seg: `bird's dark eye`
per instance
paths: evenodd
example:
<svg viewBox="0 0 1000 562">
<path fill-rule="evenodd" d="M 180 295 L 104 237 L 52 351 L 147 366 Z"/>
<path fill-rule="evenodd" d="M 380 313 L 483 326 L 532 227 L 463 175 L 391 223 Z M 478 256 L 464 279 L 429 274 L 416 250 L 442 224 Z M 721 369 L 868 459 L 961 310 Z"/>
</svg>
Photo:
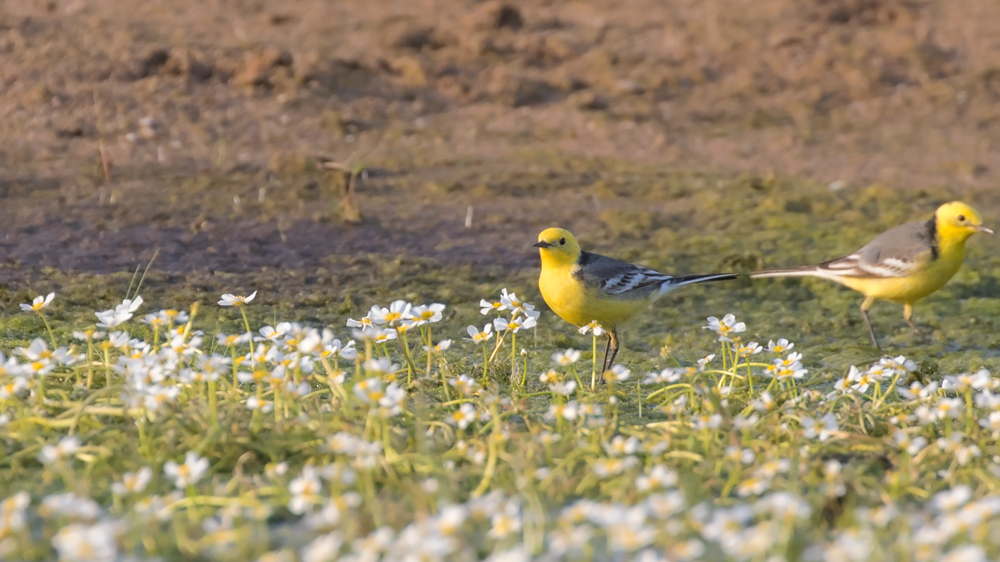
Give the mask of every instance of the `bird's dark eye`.
<svg viewBox="0 0 1000 562">
<path fill-rule="evenodd" d="M 964 215 L 959 215 L 957 218 L 959 222 L 965 222 L 966 218 Z"/>
<path fill-rule="evenodd" d="M 559 241 L 560 246 L 561 245 L 565 245 L 566 244 L 566 240 L 565 238 L 561 238 Z"/>
</svg>

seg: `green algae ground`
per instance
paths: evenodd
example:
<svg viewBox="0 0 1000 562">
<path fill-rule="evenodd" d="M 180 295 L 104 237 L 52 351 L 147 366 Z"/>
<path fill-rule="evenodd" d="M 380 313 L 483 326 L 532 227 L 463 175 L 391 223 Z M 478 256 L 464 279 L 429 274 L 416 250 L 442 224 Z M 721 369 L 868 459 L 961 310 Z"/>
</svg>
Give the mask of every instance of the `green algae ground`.
<svg viewBox="0 0 1000 562">
<path fill-rule="evenodd" d="M 501 242 L 458 230 L 454 241 L 501 249 L 500 265 L 464 264 L 416 255 L 331 256 L 313 269 L 215 273 L 151 271 L 142 282 L 143 314 L 162 308 L 186 310 L 199 303 L 193 329 L 204 330 L 203 354 L 244 355 L 246 342 L 231 350 L 215 343 L 215 333 L 245 333 L 242 315 L 214 304 L 222 293 L 258 294 L 246 310 L 252 330 L 286 321 L 332 330 L 344 342 L 351 336 L 345 321 L 396 300 L 446 304 L 442 321 L 433 324 L 433 343 L 450 338 L 453 345 L 428 361 L 414 332 L 409 341 L 417 372 L 408 378 L 406 356 L 389 344 L 383 350 L 396 368 L 338 360 L 344 380 L 317 362 L 304 394 L 289 393 L 264 416 L 245 405 L 265 379 L 236 386 L 223 374 L 215 423 L 202 383 L 166 379 L 181 392 L 154 413 L 126 405 L 127 368 L 85 390 L 79 382 L 88 369 L 106 372 L 103 360 L 59 368 L 46 376 L 44 401 L 36 384 L 4 397 L 0 495 L 7 498 L 0 540 L 9 557 L 46 559 L 109 560 L 120 554 L 171 559 L 312 560 L 373 556 L 386 559 L 571 558 L 786 560 L 969 559 L 995 552 L 996 435 L 990 398 L 997 370 L 1000 260 L 986 236 L 970 239 L 966 266 L 945 288 L 917 305 L 915 318 L 931 336 L 927 343 L 912 338 L 896 305 L 876 304 L 872 319 L 887 351 L 913 361 L 862 389 L 846 392 L 841 381 L 854 365 L 863 373 L 879 360 L 859 319 L 859 295 L 823 280 L 740 281 L 671 292 L 627 329 L 619 360 L 632 376 L 589 389 L 591 340 L 543 308 L 530 246 L 538 228 L 515 216 Z M 667 173 L 606 164 L 567 173 L 590 182 L 546 191 L 543 182 L 521 181 L 517 197 L 571 202 L 553 215 L 578 234 L 585 248 L 679 275 L 807 263 L 849 253 L 892 225 L 925 218 L 943 201 L 959 198 L 979 207 L 989 225 L 996 201 L 981 193 L 895 191 L 882 187 L 837 190 L 784 178 Z M 0 349 L 24 362 L 16 350 L 50 338 L 39 316 L 18 311 L 37 294 L 58 293 L 45 313 L 59 347 L 73 344 L 73 331 L 94 326 L 94 312 L 112 308 L 134 288 L 133 273 L 100 274 L 21 269 L 20 280 L 0 288 Z M 539 306 L 538 328 L 523 331 L 492 360 L 483 388 L 465 395 L 447 382 L 483 378 L 481 349 L 464 339 L 467 325 L 483 326 L 478 299 L 495 299 L 502 287 Z M 730 313 L 748 324 L 742 342 L 790 339 L 807 375 L 776 385 L 755 365 L 753 392 L 704 319 Z M 932 384 L 962 373 L 976 373 L 909 399 L 891 389 Z M 112 486 L 149 468 L 149 482 L 123 494 Z M 552 354 L 567 348 L 583 350 L 582 358 L 568 367 L 553 364 Z M 480 188 L 480 197 L 503 198 L 513 179 Z M 153 329 L 134 320 L 126 325 L 132 337 L 154 341 Z M 176 466 L 191 451 L 192 482 L 178 482 Z M 922 543 L 921 533 L 957 522 L 965 526 Z M 273 372 L 279 362 L 243 363 L 236 370 Z M 80 449 L 53 450 L 69 433 L 80 441 Z M 565 397 L 552 386 L 576 380 L 583 381 Z M 717 354 L 704 372 L 697 362 L 708 354 Z M 662 378 L 641 385 L 651 371 Z M 784 354 L 762 355 L 763 365 Z"/>
</svg>

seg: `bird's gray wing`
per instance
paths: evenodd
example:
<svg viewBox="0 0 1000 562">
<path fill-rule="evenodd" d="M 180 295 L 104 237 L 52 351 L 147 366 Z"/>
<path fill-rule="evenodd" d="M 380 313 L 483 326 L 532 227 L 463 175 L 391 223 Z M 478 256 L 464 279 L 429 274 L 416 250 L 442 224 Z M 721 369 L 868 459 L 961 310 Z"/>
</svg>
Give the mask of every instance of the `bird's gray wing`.
<svg viewBox="0 0 1000 562">
<path fill-rule="evenodd" d="M 817 269 L 837 276 L 867 278 L 885 278 L 904 277 L 918 273 L 939 257 L 934 218 L 929 221 L 908 223 L 888 230 L 857 251 L 845 257 L 820 264 Z"/>
<path fill-rule="evenodd" d="M 586 285 L 596 288 L 608 295 L 623 298 L 644 298 L 653 293 L 659 292 L 662 284 L 674 278 L 650 269 L 600 255 L 583 251 L 573 274 Z"/>
</svg>

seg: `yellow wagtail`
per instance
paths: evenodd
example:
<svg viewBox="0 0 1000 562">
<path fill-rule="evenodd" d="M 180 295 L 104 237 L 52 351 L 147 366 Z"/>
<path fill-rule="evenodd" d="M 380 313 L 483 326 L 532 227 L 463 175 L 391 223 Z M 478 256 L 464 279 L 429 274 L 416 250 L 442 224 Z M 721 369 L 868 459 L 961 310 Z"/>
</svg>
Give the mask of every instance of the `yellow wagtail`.
<svg viewBox="0 0 1000 562">
<path fill-rule="evenodd" d="M 595 320 L 606 330 L 608 337 L 602 372 L 611 366 L 620 347 L 617 328 L 637 315 L 657 299 L 676 287 L 689 284 L 738 278 L 736 274 L 717 274 L 676 277 L 600 255 L 582 251 L 575 237 L 565 229 L 551 228 L 540 233 L 536 244 L 541 256 L 540 290 L 545 301 L 556 314 L 571 324 L 582 327 Z"/>
<path fill-rule="evenodd" d="M 939 289 L 958 271 L 964 260 L 966 240 L 976 232 L 994 233 L 983 225 L 980 216 L 972 207 L 960 202 L 952 202 L 940 206 L 929 220 L 909 223 L 888 230 L 857 251 L 847 256 L 812 266 L 768 270 L 751 273 L 752 278 L 796 276 L 811 276 L 832 280 L 862 293 L 865 297 L 860 309 L 873 344 L 881 350 L 869 318 L 868 311 L 877 298 L 904 304 L 903 316 L 909 326 L 919 335 L 912 318 L 913 303 Z"/>
</svg>

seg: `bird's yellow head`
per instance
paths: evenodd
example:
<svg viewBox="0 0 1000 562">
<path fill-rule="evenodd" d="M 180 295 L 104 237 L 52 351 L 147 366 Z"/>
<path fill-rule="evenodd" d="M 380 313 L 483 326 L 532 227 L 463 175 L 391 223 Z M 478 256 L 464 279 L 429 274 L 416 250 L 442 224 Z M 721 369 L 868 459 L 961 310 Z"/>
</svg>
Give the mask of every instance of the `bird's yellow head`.
<svg viewBox="0 0 1000 562">
<path fill-rule="evenodd" d="M 937 209 L 935 216 L 938 233 L 942 240 L 947 240 L 951 239 L 963 241 L 976 232 L 981 232 L 993 234 L 993 230 L 984 226 L 978 212 L 967 204 L 960 202 L 951 202 L 943 205 Z"/>
<path fill-rule="evenodd" d="M 532 246 L 538 247 L 544 266 L 563 266 L 575 264 L 582 252 L 576 239 L 569 231 L 559 228 L 549 228 L 539 234 L 537 243 Z"/>
</svg>

